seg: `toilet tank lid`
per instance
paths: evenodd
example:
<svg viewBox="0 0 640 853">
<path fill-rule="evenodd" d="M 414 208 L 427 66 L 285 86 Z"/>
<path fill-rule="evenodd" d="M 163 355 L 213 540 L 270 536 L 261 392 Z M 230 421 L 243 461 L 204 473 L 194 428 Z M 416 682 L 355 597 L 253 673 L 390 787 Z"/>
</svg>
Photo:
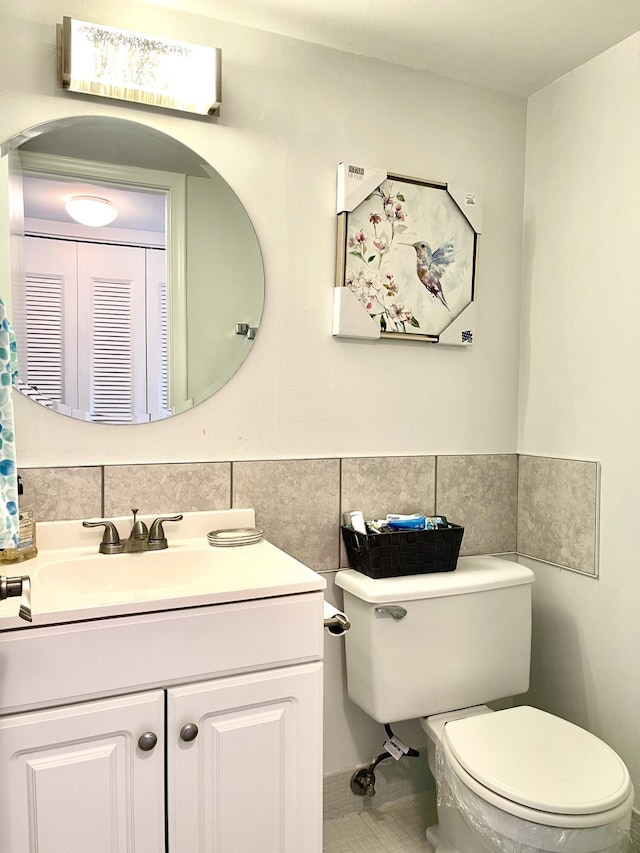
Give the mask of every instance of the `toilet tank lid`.
<svg viewBox="0 0 640 853">
<path fill-rule="evenodd" d="M 445 726 L 445 753 L 450 752 L 465 771 L 485 788 L 512 802 L 553 814 L 588 815 L 612 809 L 629 797 L 632 786 L 629 773 L 621 758 L 608 745 L 591 733 L 563 719 L 529 706 L 520 706 L 488 714 L 447 722 Z"/>
<path fill-rule="evenodd" d="M 496 557 L 459 557 L 456 569 L 450 572 L 431 573 L 381 579 L 373 579 L 360 572 L 354 570 L 338 571 L 335 581 L 338 586 L 358 598 L 371 603 L 385 603 L 442 597 L 527 584 L 534 582 L 534 573 L 529 569 L 513 561 Z"/>
</svg>

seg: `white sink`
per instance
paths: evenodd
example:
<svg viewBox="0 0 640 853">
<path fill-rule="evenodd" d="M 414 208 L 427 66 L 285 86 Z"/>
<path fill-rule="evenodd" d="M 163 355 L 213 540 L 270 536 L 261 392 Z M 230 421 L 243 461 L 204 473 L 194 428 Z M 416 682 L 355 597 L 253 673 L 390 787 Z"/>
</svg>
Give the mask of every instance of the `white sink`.
<svg viewBox="0 0 640 853">
<path fill-rule="evenodd" d="M 220 559 L 221 554 L 214 554 L 211 545 L 200 548 L 178 548 L 140 553 L 132 553 L 108 556 L 100 554 L 62 557 L 59 562 L 51 562 L 38 573 L 38 580 L 44 589 L 60 590 L 61 585 L 77 594 L 93 596 L 97 593 L 104 596 L 111 592 L 119 596 L 132 592 L 139 594 L 152 594 L 161 591 L 169 591 L 177 595 L 181 589 L 187 592 L 208 580 L 212 588 L 215 583 L 215 573 L 229 568 L 231 560 Z"/>
<path fill-rule="evenodd" d="M 104 617 L 251 600 L 326 589 L 324 578 L 267 541 L 239 547 L 213 547 L 208 544 L 207 533 L 212 530 L 255 526 L 254 510 L 229 510 L 184 514 L 183 521 L 166 528 L 169 544 L 166 550 L 103 556 L 98 551 L 103 529 L 82 527 L 81 520 L 38 524 L 38 557 L 11 567 L 10 575 L 30 575 L 33 627 Z M 28 626 L 17 617 L 18 599 L 9 599 L 0 603 L 0 630 Z M 130 518 L 114 518 L 121 536 L 127 536 L 131 523 Z"/>
</svg>

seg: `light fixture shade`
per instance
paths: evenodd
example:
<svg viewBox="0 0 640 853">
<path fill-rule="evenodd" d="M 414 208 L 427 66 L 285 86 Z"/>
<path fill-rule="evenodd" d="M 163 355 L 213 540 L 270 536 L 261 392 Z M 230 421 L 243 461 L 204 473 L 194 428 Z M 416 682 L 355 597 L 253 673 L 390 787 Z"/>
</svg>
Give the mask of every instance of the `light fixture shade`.
<svg viewBox="0 0 640 853">
<path fill-rule="evenodd" d="M 61 85 L 70 91 L 130 101 L 203 115 L 218 115 L 221 103 L 221 51 L 217 48 L 158 38 L 130 31 L 89 23 L 64 16 L 62 25 L 58 25 Z"/>
<path fill-rule="evenodd" d="M 81 224 L 92 227 L 99 227 L 107 225 L 114 221 L 118 215 L 118 210 L 112 203 L 105 199 L 92 196 L 72 196 L 65 201 L 65 208 L 68 214 L 75 220 Z"/>
</svg>

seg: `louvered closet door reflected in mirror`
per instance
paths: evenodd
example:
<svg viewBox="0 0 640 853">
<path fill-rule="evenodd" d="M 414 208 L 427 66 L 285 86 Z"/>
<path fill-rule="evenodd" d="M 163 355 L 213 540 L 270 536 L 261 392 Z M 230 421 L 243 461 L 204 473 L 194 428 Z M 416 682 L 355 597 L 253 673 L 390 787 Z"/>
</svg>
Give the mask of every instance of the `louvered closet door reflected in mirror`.
<svg viewBox="0 0 640 853">
<path fill-rule="evenodd" d="M 20 390 L 33 396 L 42 395 L 52 401 L 69 407 L 69 414 L 92 421 L 115 423 L 140 423 L 169 415 L 168 344 L 165 250 L 34 237 L 25 239 L 25 311 L 27 350 L 27 387 Z"/>
</svg>

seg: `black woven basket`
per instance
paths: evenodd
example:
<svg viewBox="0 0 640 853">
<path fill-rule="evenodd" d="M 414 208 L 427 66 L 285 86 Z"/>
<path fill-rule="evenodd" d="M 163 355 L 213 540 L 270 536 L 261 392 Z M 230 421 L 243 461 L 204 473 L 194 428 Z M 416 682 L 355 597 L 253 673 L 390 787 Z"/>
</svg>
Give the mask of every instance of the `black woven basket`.
<svg viewBox="0 0 640 853">
<path fill-rule="evenodd" d="M 351 567 L 374 579 L 429 573 L 454 571 L 456 567 L 464 531 L 462 526 L 451 524 L 449 527 L 429 530 L 412 530 L 373 534 L 362 534 L 345 525 L 341 527 Z"/>
</svg>

